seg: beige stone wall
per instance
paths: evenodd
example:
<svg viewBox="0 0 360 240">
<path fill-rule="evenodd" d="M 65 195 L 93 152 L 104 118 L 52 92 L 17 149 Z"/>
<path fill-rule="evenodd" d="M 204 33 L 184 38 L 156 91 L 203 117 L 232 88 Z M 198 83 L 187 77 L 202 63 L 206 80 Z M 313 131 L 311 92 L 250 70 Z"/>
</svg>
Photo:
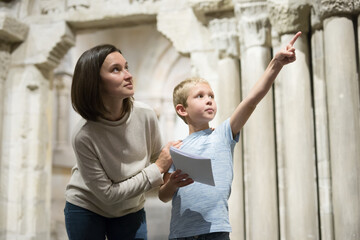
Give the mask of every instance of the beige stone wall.
<svg viewBox="0 0 360 240">
<path fill-rule="evenodd" d="M 214 89 L 220 110 L 211 125 L 215 127 L 228 116 L 262 73 L 274 53 L 286 44 L 294 33 L 301 29 L 303 36 L 296 42 L 297 61 L 283 69 L 270 92 L 244 127 L 241 140 L 235 150 L 234 167 L 234 179 L 230 201 L 230 218 L 233 229 L 231 240 L 261 240 L 265 239 L 284 240 L 360 240 L 360 145 L 359 36 L 360 2 L 356 0 L 174 0 L 7 0 L 0 3 L 0 239 L 67 239 L 64 223 L 64 193 L 75 158 L 70 145 L 71 131 L 79 117 L 71 108 L 69 93 L 73 68 L 77 59 L 83 51 L 99 43 L 111 43 L 122 49 L 135 80 L 135 98 L 152 106 L 158 115 L 163 136 L 166 141 L 186 137 L 187 127 L 174 113 L 171 101 L 172 90 L 176 83 L 189 76 L 200 76 L 208 79 Z M 154 192 L 149 192 L 146 205 L 150 240 L 167 239 L 171 205 L 160 202 Z"/>
</svg>

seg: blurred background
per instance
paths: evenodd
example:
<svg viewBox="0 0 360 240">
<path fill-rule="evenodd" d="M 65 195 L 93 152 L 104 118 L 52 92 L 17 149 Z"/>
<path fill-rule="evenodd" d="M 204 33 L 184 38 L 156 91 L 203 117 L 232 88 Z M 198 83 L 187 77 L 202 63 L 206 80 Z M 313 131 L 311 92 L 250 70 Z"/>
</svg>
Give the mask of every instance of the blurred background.
<svg viewBox="0 0 360 240">
<path fill-rule="evenodd" d="M 120 48 L 127 61 L 135 82 L 135 99 L 153 107 L 158 117 L 164 141 L 182 139 L 188 135 L 188 128 L 176 115 L 172 105 L 172 90 L 175 85 L 189 76 L 199 76 L 208 80 L 212 86 L 218 106 L 217 116 L 210 124 L 215 127 L 227 118 L 264 72 L 273 55 L 287 44 L 297 31 L 304 32 L 295 44 L 297 61 L 284 67 L 275 82 L 272 89 L 258 106 L 241 133 L 241 139 L 235 148 L 234 161 L 234 179 L 229 203 L 230 219 L 232 227 L 231 240 L 360 240 L 360 117 L 359 58 L 360 0 L 121 0 L 1 0 L 0 5 L 0 240 L 58 240 L 67 239 L 63 212 L 65 201 L 64 192 L 76 160 L 70 143 L 71 131 L 81 117 L 72 110 L 70 98 L 72 75 L 76 61 L 84 51 L 98 44 L 109 43 Z M 161 240 L 168 238 L 171 203 L 165 204 L 159 200 L 155 189 L 147 193 L 146 207 L 149 240 Z"/>
</svg>

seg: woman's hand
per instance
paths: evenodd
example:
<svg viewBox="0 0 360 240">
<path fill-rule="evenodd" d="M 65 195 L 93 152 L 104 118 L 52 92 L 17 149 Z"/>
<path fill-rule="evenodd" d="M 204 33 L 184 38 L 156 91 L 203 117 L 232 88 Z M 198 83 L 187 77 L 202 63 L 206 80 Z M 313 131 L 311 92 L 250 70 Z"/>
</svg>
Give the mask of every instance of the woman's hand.
<svg viewBox="0 0 360 240">
<path fill-rule="evenodd" d="M 291 40 L 285 49 L 280 50 L 275 56 L 274 59 L 275 60 L 282 66 L 283 66 L 290 63 L 295 61 L 296 59 L 295 49 L 293 46 L 295 42 L 302 33 L 299 31 Z"/>
<path fill-rule="evenodd" d="M 175 141 L 167 143 L 167 144 L 162 150 L 158 158 L 155 162 L 155 163 L 158 167 L 161 173 L 163 173 L 167 172 L 170 167 L 172 163 L 172 159 L 170 155 L 170 150 L 169 152 L 170 146 L 172 146 L 178 148 L 181 146 L 182 142 L 182 141 L 178 140 L 180 141 Z"/>
</svg>

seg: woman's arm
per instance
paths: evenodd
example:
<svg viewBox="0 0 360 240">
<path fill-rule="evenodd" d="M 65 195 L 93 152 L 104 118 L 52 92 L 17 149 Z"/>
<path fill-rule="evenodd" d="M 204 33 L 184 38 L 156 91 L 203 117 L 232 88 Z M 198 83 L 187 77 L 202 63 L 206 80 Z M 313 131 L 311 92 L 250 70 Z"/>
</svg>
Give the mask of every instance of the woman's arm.
<svg viewBox="0 0 360 240">
<path fill-rule="evenodd" d="M 135 197 L 149 190 L 153 187 L 160 186 L 163 182 L 158 166 L 154 163 L 144 168 L 134 175 L 120 182 L 113 182 L 108 176 L 100 161 L 97 158 L 89 148 L 86 152 L 86 149 L 77 149 L 75 152 L 77 156 L 77 166 L 84 182 L 91 192 L 106 204 L 110 205 L 116 203 Z"/>
<path fill-rule="evenodd" d="M 183 187 L 193 183 L 194 182 L 187 174 L 183 174 L 182 175 L 181 170 L 176 170 L 176 171 L 170 174 L 171 173 L 165 173 L 163 178 L 164 182 L 164 184 L 160 187 L 159 192 L 159 199 L 164 202 L 166 202 L 170 201 L 175 193 L 179 187 Z"/>
</svg>

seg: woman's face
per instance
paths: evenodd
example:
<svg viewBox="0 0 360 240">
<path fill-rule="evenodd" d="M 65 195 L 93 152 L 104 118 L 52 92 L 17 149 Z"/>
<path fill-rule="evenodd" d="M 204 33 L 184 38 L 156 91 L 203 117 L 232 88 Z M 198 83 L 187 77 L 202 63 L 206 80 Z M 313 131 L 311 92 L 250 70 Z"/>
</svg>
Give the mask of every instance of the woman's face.
<svg viewBox="0 0 360 240">
<path fill-rule="evenodd" d="M 130 97 L 134 95 L 134 91 L 132 79 L 132 76 L 128 70 L 128 64 L 124 57 L 118 52 L 111 52 L 105 59 L 101 67 L 100 72 L 100 76 L 102 81 L 101 84 L 101 92 L 103 97 L 108 98 L 117 98 L 124 99 Z"/>
</svg>

